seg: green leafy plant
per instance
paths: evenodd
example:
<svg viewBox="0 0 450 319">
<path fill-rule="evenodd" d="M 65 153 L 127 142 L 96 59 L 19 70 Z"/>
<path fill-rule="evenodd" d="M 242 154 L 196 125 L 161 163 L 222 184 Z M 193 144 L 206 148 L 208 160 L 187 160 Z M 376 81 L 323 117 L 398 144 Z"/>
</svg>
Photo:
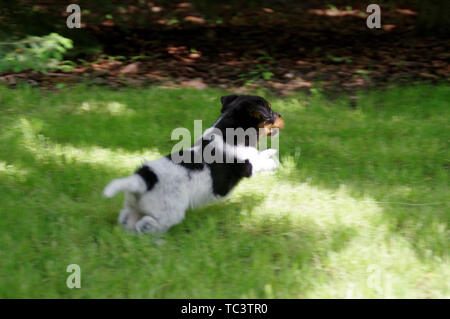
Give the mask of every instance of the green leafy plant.
<svg viewBox="0 0 450 319">
<path fill-rule="evenodd" d="M 339 9 L 334 5 L 332 4 L 328 4 L 328 8 L 331 10 L 335 11 Z"/>
<path fill-rule="evenodd" d="M 74 48 L 72 40 L 64 37 L 56 33 L 52 33 L 43 37 L 35 36 L 29 36 L 22 40 L 15 42 L 0 42 L 0 71 L 10 71 L 19 72 L 28 69 L 44 72 L 57 69 L 62 70 L 69 70 L 73 68 L 74 62 L 63 60 L 64 55 L 68 49 Z"/>
<path fill-rule="evenodd" d="M 168 26 L 179 24 L 180 22 L 178 19 L 174 18 L 170 19 L 166 24 Z"/>
<path fill-rule="evenodd" d="M 366 75 L 370 73 L 370 71 L 361 69 L 358 69 L 354 72 L 361 75 Z"/>
<path fill-rule="evenodd" d="M 112 61 L 126 60 L 127 58 L 124 56 L 108 56 L 108 59 Z"/>
<path fill-rule="evenodd" d="M 145 55 L 137 55 L 139 56 L 134 56 L 129 59 L 132 61 L 145 60 L 153 58 L 151 57 L 153 56 Z"/>
<path fill-rule="evenodd" d="M 252 83 L 259 79 L 262 79 L 267 81 L 271 79 L 273 77 L 274 73 L 273 73 L 268 65 L 261 64 L 257 64 L 256 66 L 251 69 L 246 73 L 243 73 L 239 75 L 239 77 L 244 78 L 251 84 Z M 262 61 L 260 57 L 259 59 L 257 60 Z M 265 56 L 264 59 L 266 59 Z"/>
<path fill-rule="evenodd" d="M 337 63 L 344 63 L 348 64 L 352 63 L 352 59 L 348 57 L 336 57 L 329 54 L 327 54 L 326 58 L 331 61 Z"/>
</svg>

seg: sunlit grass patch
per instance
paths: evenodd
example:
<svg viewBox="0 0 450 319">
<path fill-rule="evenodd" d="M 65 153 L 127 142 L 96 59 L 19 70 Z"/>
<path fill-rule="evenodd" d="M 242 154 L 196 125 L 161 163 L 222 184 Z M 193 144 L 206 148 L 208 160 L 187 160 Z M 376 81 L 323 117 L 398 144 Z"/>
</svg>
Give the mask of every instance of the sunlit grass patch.
<svg viewBox="0 0 450 319">
<path fill-rule="evenodd" d="M 134 110 L 127 108 L 126 104 L 114 101 L 99 103 L 95 101 L 91 102 L 85 101 L 74 111 L 77 113 L 87 113 L 91 112 L 104 114 L 114 116 L 121 116 L 134 113 Z"/>
<path fill-rule="evenodd" d="M 23 169 L 21 169 L 11 164 L 7 164 L 6 162 L 0 161 L 0 174 L 4 174 L 6 176 L 12 176 L 20 178 L 25 176 L 27 174 L 27 170 Z"/>
<path fill-rule="evenodd" d="M 41 160 L 48 158 L 65 163 L 75 162 L 100 165 L 118 171 L 132 170 L 139 166 L 145 159 L 150 160 L 155 159 L 161 156 L 160 152 L 153 150 L 147 150 L 139 152 L 131 152 L 121 149 L 111 150 L 97 146 L 75 147 L 71 145 L 63 145 L 52 142 L 49 138 L 37 133 L 28 120 L 24 118 L 21 118 L 15 127 L 22 135 L 21 145 L 34 155 L 36 159 Z"/>
</svg>

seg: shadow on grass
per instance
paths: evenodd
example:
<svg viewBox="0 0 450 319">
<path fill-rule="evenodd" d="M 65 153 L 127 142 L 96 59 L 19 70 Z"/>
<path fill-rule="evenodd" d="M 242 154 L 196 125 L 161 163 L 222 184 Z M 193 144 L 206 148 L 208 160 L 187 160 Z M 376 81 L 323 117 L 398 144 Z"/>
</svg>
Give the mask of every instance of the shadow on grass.
<svg viewBox="0 0 450 319">
<path fill-rule="evenodd" d="M 444 87 L 437 88 L 433 98 L 429 98 L 433 87 L 418 88 L 414 91 L 415 87 L 391 92 L 380 92 L 368 97 L 363 97 L 362 105 L 355 109 L 348 106 L 349 102 L 344 99 L 333 104 L 329 102 L 323 107 L 308 107 L 304 104 L 297 108 L 286 107 L 282 112 L 286 119 L 286 128 L 280 140 L 281 161 L 290 164 L 291 170 L 280 171 L 279 178 L 295 184 L 301 181 L 307 181 L 311 185 L 326 189 L 335 190 L 344 185 L 355 199 L 363 200 L 368 195 L 383 209 L 379 212 L 383 222 L 387 224 L 391 233 L 400 235 L 407 239 L 420 257 L 429 256 L 430 252 L 441 257 L 448 253 L 448 226 L 450 222 L 448 195 L 448 151 L 447 153 L 448 126 L 443 119 L 448 112 L 445 101 L 449 93 Z M 424 100 L 429 104 L 426 108 L 423 104 Z"/>
</svg>

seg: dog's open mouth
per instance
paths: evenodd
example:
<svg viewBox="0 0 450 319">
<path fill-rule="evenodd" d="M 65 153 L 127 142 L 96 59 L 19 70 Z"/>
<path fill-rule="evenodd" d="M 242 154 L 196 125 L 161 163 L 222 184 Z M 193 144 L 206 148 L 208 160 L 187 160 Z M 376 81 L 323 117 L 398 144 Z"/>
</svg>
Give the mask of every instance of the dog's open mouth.
<svg viewBox="0 0 450 319">
<path fill-rule="evenodd" d="M 279 131 L 280 130 L 284 128 L 284 121 L 282 117 L 278 116 L 273 123 L 268 122 L 264 122 L 259 125 L 260 131 L 262 134 L 262 136 L 275 136 Z"/>
</svg>

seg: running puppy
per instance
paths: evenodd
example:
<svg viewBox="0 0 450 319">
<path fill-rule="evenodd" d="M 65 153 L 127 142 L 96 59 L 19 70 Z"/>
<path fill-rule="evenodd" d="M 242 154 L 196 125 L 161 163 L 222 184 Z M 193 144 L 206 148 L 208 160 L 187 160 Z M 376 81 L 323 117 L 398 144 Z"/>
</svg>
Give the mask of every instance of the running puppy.
<svg viewBox="0 0 450 319">
<path fill-rule="evenodd" d="M 285 125 L 281 116 L 270 108 L 270 104 L 264 98 L 247 95 L 229 95 L 221 97 L 221 115 L 211 128 L 207 129 L 203 135 L 196 143 L 194 147 L 145 163 L 133 175 L 114 180 L 107 185 L 103 192 L 105 197 L 112 197 L 121 191 L 125 192 L 124 206 L 119 215 L 119 222 L 127 229 L 140 233 L 161 234 L 184 219 L 186 210 L 223 198 L 232 190 L 242 178 L 251 176 L 259 171 L 277 169 L 277 163 L 274 158 L 277 150 L 269 149 L 260 152 L 257 148 L 258 137 L 274 135 Z M 228 131 L 245 133 L 237 134 L 229 139 Z"/>
</svg>

